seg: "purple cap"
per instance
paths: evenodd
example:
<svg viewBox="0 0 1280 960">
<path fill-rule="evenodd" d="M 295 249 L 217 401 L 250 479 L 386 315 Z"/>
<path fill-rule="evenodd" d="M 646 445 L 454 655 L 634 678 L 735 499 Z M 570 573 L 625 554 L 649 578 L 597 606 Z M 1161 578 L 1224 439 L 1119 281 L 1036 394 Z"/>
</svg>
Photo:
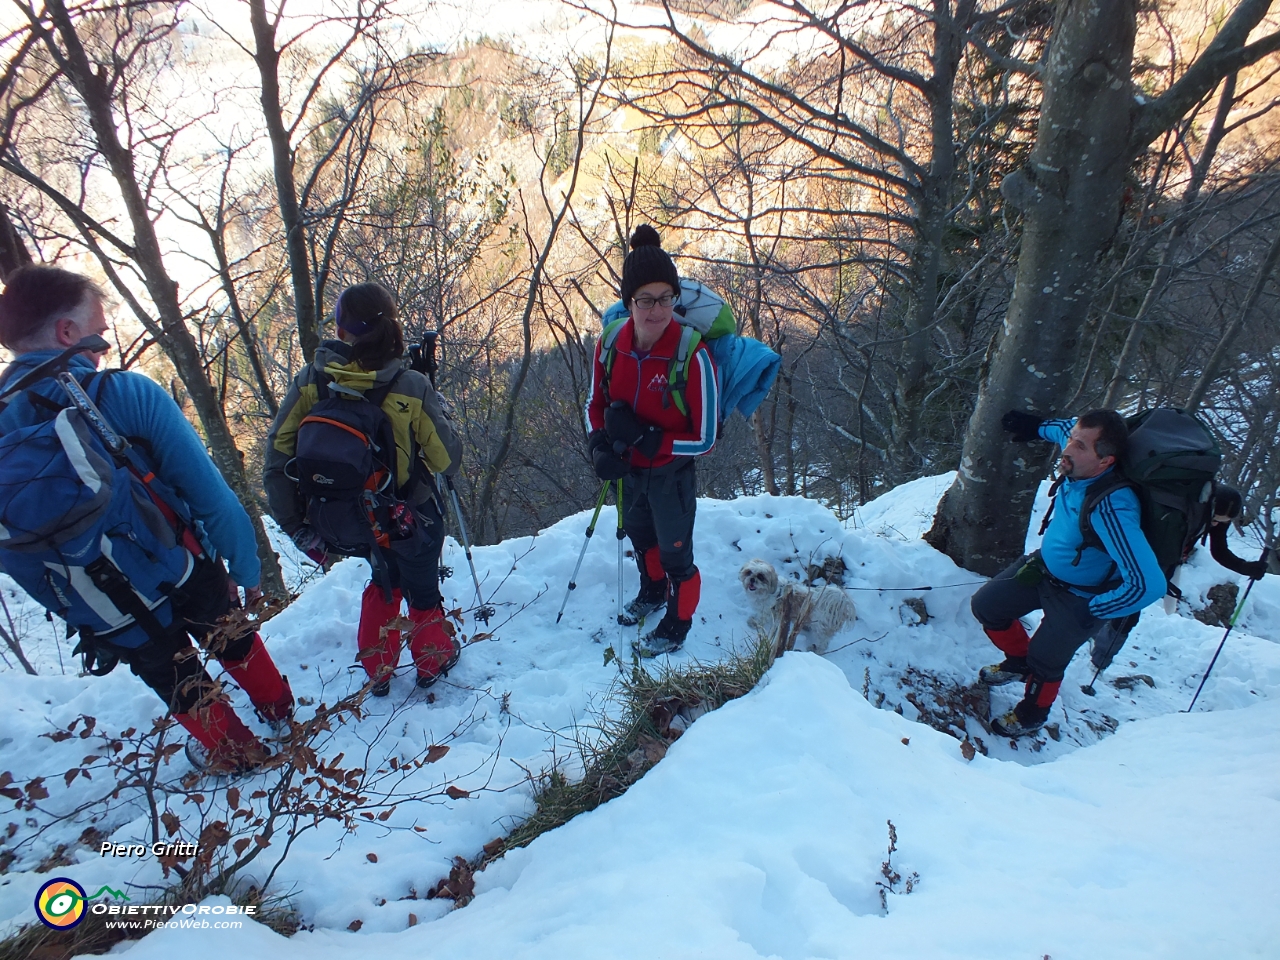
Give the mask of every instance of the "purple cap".
<svg viewBox="0 0 1280 960">
<path fill-rule="evenodd" d="M 337 301 L 334 312 L 335 322 L 338 327 L 355 336 L 362 336 L 370 332 L 377 320 L 384 315 L 382 310 L 367 318 L 357 316 L 350 309 L 344 310 L 342 305 L 346 296 L 340 296 Z"/>
</svg>

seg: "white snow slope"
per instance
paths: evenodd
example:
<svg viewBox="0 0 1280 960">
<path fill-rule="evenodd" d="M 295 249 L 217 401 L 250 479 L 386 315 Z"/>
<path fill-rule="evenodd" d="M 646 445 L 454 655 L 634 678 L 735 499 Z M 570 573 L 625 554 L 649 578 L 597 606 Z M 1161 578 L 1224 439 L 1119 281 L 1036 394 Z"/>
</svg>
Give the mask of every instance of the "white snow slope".
<svg viewBox="0 0 1280 960">
<path fill-rule="evenodd" d="M 787 654 L 754 692 L 699 720 L 627 794 L 507 855 L 476 877 L 476 899 L 464 909 L 421 897 L 457 856 L 470 857 L 532 809 L 526 769 L 573 762 L 567 739 L 603 700 L 618 667 L 604 664 L 606 645 L 617 646 L 615 515 L 606 507 L 562 624 L 554 622 L 588 519 L 580 513 L 531 538 L 475 550 L 486 594 L 499 606 L 491 638 L 473 642 L 432 704 L 400 676 L 389 699 L 370 703 L 364 719 L 338 728 L 322 753 L 367 757 L 369 767 L 412 760 L 433 743 L 451 747 L 446 758 L 415 771 L 400 789 L 431 798 L 400 804 L 389 818 L 346 835 L 334 824 L 300 834 L 274 880 L 313 928 L 286 940 L 250 920 L 233 930 L 164 929 L 116 949 L 134 958 L 319 957 L 812 957 L 1039 958 L 1280 956 L 1280 636 L 1280 582 L 1270 577 L 1255 587 L 1193 714 L 1182 714 L 1223 633 L 1180 613 L 1149 610 L 1091 699 L 1080 690 L 1093 674 L 1081 650 L 1051 716 L 1061 738 L 998 742 L 971 721 L 968 732 L 990 751 L 966 762 L 957 739 L 916 721 L 933 688 L 945 695 L 997 656 L 967 611 L 976 579 L 918 540 L 949 476 L 901 486 L 843 524 L 818 504 L 793 497 L 700 502 L 696 538 L 705 596 L 682 661 L 715 659 L 747 640 L 746 611 L 735 574 L 742 561 L 760 555 L 788 572 L 840 553 L 860 618 L 831 643 L 829 655 Z M 0 881 L 0 915 L 10 927 L 35 920 L 31 898 L 48 877 L 69 876 L 91 891 L 107 883 L 141 900 L 160 874 L 154 859 L 108 859 L 75 842 L 88 820 L 50 821 L 93 797 L 103 784 L 61 778 L 87 751 L 80 737 L 56 743 L 38 736 L 87 713 L 109 732 L 145 723 L 158 712 L 155 697 L 123 668 L 103 679 L 61 675 L 50 642 L 40 652 L 41 677 L 1 672 L 0 768 L 21 783 L 42 774 L 52 795 L 33 811 L 14 812 L 16 860 Z M 350 666 L 364 564 L 348 560 L 317 582 L 266 630 L 266 641 L 300 697 L 329 703 L 360 685 Z M 115 804 L 95 826 L 117 842 L 151 840 L 137 801 Z M 1235 579 L 1199 554 L 1187 567 L 1181 587 L 1196 607 L 1210 585 Z M 450 541 L 446 602 L 468 607 L 474 598 L 462 552 Z M 898 833 L 891 866 L 904 878 L 880 905 L 890 820 Z M 68 844 L 71 865 L 33 872 L 58 844 Z M 921 626 L 901 605 L 910 596 L 924 599 L 930 619 Z M 1006 710 L 1021 692 L 1005 687 L 993 696 L 993 710 Z M 442 793 L 448 783 L 471 793 L 455 800 Z M 215 812 L 223 792 L 212 790 L 204 805 Z M 179 754 L 170 775 L 188 770 Z M 627 593 L 637 576 L 627 560 Z"/>
</svg>

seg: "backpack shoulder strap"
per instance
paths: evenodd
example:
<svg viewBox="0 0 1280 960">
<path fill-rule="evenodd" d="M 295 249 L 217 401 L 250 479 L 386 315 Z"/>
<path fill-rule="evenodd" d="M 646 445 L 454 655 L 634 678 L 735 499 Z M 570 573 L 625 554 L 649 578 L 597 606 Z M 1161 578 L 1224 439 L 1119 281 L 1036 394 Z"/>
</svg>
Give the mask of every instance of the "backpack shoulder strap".
<svg viewBox="0 0 1280 960">
<path fill-rule="evenodd" d="M 609 401 L 609 385 L 616 354 L 616 341 L 623 326 L 630 317 L 625 315 L 608 324 L 602 332 L 600 342 L 601 360 L 605 370 L 605 377 L 602 384 L 606 405 Z"/>
<path fill-rule="evenodd" d="M 1093 527 L 1091 520 L 1092 514 L 1102 501 L 1120 488 L 1130 488 L 1137 492 L 1139 486 L 1117 470 L 1113 470 L 1111 474 L 1091 485 L 1081 506 L 1079 520 L 1081 543 L 1077 551 L 1077 563 L 1084 549 L 1091 547 L 1103 549 L 1103 543 Z"/>
<path fill-rule="evenodd" d="M 388 396 L 405 372 L 403 369 L 398 372 L 386 383 L 380 386 L 367 390 L 364 394 L 365 398 L 380 409 Z"/>
<path fill-rule="evenodd" d="M 674 356 L 669 366 L 668 381 L 668 392 L 674 405 L 681 414 L 687 416 L 688 410 L 685 394 L 688 378 L 688 367 L 690 360 L 702 342 L 701 333 L 695 328 L 688 325 L 682 325 L 681 336 Z"/>
<path fill-rule="evenodd" d="M 629 318 L 623 317 L 612 322 L 604 328 L 601 337 L 601 358 L 607 374 L 611 374 L 613 362 L 616 355 L 616 341 L 623 326 Z"/>
<path fill-rule="evenodd" d="M 1049 504 L 1039 530 L 1039 535 L 1043 537 L 1048 528 L 1054 512 L 1057 494 L 1065 481 L 1065 475 L 1059 475 L 1052 482 L 1048 492 Z"/>
</svg>

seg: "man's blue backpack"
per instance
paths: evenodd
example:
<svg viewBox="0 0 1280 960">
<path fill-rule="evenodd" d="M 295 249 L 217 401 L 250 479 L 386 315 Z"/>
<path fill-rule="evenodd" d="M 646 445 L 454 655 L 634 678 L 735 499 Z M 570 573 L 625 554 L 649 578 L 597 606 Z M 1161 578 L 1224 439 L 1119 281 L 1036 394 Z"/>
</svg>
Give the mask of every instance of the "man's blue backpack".
<svg viewBox="0 0 1280 960">
<path fill-rule="evenodd" d="M 64 386 L 47 376 L 35 382 L 23 377 L 24 396 L 39 420 L 0 435 L 0 567 L 37 601 L 83 634 L 88 650 L 99 640 L 132 649 L 170 630 L 173 620 L 172 597 L 193 570 L 195 557 L 182 538 L 184 530 L 172 504 L 164 502 L 154 491 L 155 478 L 136 453 L 117 437 L 91 401 L 85 410 L 67 400 L 78 380 Z M 86 371 L 80 397 L 99 396 L 107 377 Z M 104 436 L 117 440 L 115 453 L 104 440 Z M 44 390 L 31 389 L 38 382 Z"/>
</svg>

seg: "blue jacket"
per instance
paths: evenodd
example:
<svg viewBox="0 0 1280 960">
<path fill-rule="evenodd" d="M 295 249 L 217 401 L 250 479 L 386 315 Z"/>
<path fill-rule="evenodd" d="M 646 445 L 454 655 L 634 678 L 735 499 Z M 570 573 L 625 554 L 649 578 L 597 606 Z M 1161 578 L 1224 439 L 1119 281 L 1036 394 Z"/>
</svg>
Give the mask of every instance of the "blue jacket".
<svg viewBox="0 0 1280 960">
<path fill-rule="evenodd" d="M 239 586 L 258 587 L 261 573 L 254 528 L 246 512 L 209 457 L 204 444 L 168 393 L 151 379 L 137 373 L 116 371 L 108 377 L 97 400 L 103 414 L 120 435 L 143 439 L 149 448 L 140 450 L 160 480 L 181 497 L 203 529 L 207 544 L 228 561 L 230 576 Z M 23 392 L 18 393 L 0 415 L 0 434 L 39 421 Z M 59 351 L 49 350 L 22 354 L 4 370 L 0 384 L 56 356 Z M 67 398 L 53 380 L 35 385 L 37 392 L 63 404 Z M 75 355 L 69 366 L 78 373 L 93 370 L 93 364 L 82 355 Z"/>
<path fill-rule="evenodd" d="M 1141 510 L 1137 495 L 1131 487 L 1118 487 L 1098 503 L 1089 519 L 1093 529 L 1106 548 L 1086 547 L 1079 555 L 1079 563 L 1074 563 L 1081 546 L 1080 511 L 1091 485 L 1108 472 L 1087 480 L 1066 480 L 1059 489 L 1053 515 L 1040 549 L 1045 566 L 1054 577 L 1070 585 L 1096 588 L 1118 580 L 1120 584 L 1102 593 L 1088 589 L 1072 589 L 1079 596 L 1090 598 L 1089 609 L 1094 616 L 1103 619 L 1121 618 L 1137 612 L 1164 596 L 1167 590 L 1167 580 L 1141 528 Z M 1039 431 L 1041 438 L 1064 446 L 1076 419 L 1045 420 Z"/>
</svg>

